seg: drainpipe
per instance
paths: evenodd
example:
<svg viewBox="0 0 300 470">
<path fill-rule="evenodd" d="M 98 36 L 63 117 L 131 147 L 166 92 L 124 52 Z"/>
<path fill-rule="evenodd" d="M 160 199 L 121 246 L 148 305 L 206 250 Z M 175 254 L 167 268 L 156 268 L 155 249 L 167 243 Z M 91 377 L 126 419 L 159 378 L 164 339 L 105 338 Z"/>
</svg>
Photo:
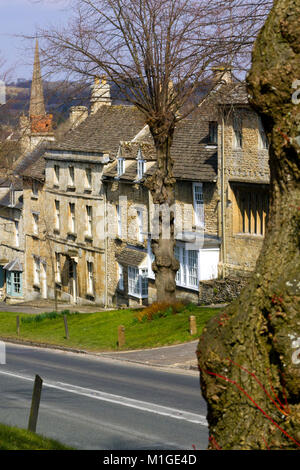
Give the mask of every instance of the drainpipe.
<svg viewBox="0 0 300 470">
<path fill-rule="evenodd" d="M 222 140 L 221 145 L 221 213 L 222 235 L 222 276 L 223 280 L 226 276 L 226 271 L 225 267 L 226 259 L 226 238 L 225 215 L 226 204 L 225 197 L 225 163 L 224 140 L 224 115 L 222 112 L 221 137 Z"/>
<path fill-rule="evenodd" d="M 107 188 L 105 184 L 104 185 L 104 227 L 105 247 L 105 308 L 109 307 L 108 306 L 108 244 L 107 223 Z"/>
</svg>

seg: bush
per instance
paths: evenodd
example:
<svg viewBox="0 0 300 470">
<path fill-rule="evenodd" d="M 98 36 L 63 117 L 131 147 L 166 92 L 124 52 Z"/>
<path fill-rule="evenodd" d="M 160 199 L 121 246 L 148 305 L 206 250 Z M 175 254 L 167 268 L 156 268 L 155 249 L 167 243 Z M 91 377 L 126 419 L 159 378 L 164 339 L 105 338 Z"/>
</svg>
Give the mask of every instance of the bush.
<svg viewBox="0 0 300 470">
<path fill-rule="evenodd" d="M 166 317 L 180 312 L 184 310 L 187 306 L 181 301 L 171 303 L 169 302 L 155 302 L 138 313 L 137 316 L 138 321 L 142 322 L 147 320 L 151 321 L 157 318 Z"/>
</svg>

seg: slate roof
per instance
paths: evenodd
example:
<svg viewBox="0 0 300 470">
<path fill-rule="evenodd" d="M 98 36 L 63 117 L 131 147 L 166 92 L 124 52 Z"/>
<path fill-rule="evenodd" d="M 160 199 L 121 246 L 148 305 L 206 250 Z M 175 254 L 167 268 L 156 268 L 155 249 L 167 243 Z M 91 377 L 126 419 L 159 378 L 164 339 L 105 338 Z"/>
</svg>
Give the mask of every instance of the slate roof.
<svg viewBox="0 0 300 470">
<path fill-rule="evenodd" d="M 125 247 L 120 253 L 115 256 L 117 261 L 121 264 L 123 265 L 134 266 L 138 266 L 143 262 L 147 255 L 148 254 L 144 251 L 138 250 L 133 248 Z"/>
<path fill-rule="evenodd" d="M 23 270 L 22 264 L 18 258 L 15 258 L 15 259 L 6 264 L 3 268 L 4 269 L 8 271 L 17 271 L 22 272 Z"/>
<path fill-rule="evenodd" d="M 145 119 L 141 112 L 132 106 L 113 105 L 111 106 L 103 105 L 96 113 L 91 115 L 76 128 L 66 134 L 64 138 L 59 142 L 48 146 L 48 150 L 55 150 L 100 153 L 108 153 L 113 157 L 117 152 L 120 141 L 127 140 L 132 140 L 137 133 L 144 127 Z"/>
<path fill-rule="evenodd" d="M 215 98 L 215 101 L 220 105 L 249 105 L 248 97 L 248 93 L 246 87 L 246 82 L 234 82 L 227 84 L 223 85 L 219 89 L 212 93 L 212 98 Z"/>
<path fill-rule="evenodd" d="M 189 117 L 178 123 L 175 130 L 173 143 L 171 149 L 171 155 L 174 160 L 174 177 L 179 180 L 200 181 L 214 181 L 217 176 L 217 147 L 208 144 L 209 114 L 200 108 Z M 156 167 L 155 158 L 155 150 L 153 140 L 151 144 L 148 136 L 147 140 L 131 142 L 121 142 L 119 155 L 126 160 L 131 160 L 131 164 L 127 163 L 125 173 L 119 177 L 120 180 L 135 181 L 137 177 L 137 163 L 136 159 L 140 147 L 144 160 L 148 161 L 145 177 L 152 175 Z M 104 170 L 104 176 L 108 178 L 117 178 L 117 162 L 115 161 Z M 145 139 L 145 135 L 141 138 Z M 212 115 L 211 120 L 214 120 Z"/>
<path fill-rule="evenodd" d="M 22 176 L 34 178 L 40 180 L 45 180 L 45 162 L 44 155 L 48 142 L 42 142 L 31 152 L 29 152 L 18 159 L 13 168 L 15 174 Z"/>
<path fill-rule="evenodd" d="M 0 188 L 8 188 L 13 187 L 14 190 L 21 190 L 23 189 L 23 185 L 22 178 L 19 178 L 18 175 L 14 175 L 10 169 L 9 171 L 5 172 L 1 172 L 0 177 Z"/>
</svg>

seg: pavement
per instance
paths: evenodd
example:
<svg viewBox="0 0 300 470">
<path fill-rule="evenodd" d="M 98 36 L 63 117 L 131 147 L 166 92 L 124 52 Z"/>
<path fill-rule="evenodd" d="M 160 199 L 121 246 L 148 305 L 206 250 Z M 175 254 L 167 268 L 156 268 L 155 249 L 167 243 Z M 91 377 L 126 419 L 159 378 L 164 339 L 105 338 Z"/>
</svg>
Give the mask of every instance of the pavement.
<svg viewBox="0 0 300 470">
<path fill-rule="evenodd" d="M 118 360 L 138 363 L 150 366 L 173 368 L 198 371 L 196 352 L 198 340 L 191 342 L 175 345 L 149 349 L 131 351 L 113 352 L 96 354 L 99 356 L 116 359 Z"/>
<path fill-rule="evenodd" d="M 93 353 L 99 357 L 110 358 L 117 360 L 142 364 L 149 366 L 179 369 L 183 370 L 198 371 L 196 352 L 198 340 L 182 344 L 141 350 Z M 6 311 L 25 313 L 40 313 L 53 311 L 55 309 L 53 302 L 45 301 L 19 303 L 14 305 L 9 305 L 0 301 L 0 311 Z M 65 310 L 76 311 L 83 313 L 90 313 L 95 312 L 95 305 L 88 306 L 84 306 L 68 304 L 59 304 L 57 311 Z M 78 351 L 70 348 L 55 348 L 82 353 L 92 354 L 83 350 Z M 41 345 L 30 342 L 30 345 L 37 346 L 50 347 L 47 345 Z M 210 307 L 222 307 L 225 305 L 214 305 Z M 25 344 L 22 340 L 14 342 Z M 114 309 L 101 309 L 101 311 L 110 310 Z"/>
</svg>

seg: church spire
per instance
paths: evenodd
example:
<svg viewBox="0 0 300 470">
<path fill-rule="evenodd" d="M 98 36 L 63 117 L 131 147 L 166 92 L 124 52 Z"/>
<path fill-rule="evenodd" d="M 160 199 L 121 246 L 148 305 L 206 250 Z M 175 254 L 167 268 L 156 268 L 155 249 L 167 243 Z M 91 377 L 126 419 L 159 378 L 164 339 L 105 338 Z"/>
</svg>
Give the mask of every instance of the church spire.
<svg viewBox="0 0 300 470">
<path fill-rule="evenodd" d="M 31 89 L 30 105 L 29 112 L 29 116 L 32 117 L 45 116 L 46 114 L 45 109 L 43 89 L 40 64 L 39 53 L 39 49 L 38 40 L 36 40 L 35 53 L 34 65 L 32 82 Z"/>
</svg>

